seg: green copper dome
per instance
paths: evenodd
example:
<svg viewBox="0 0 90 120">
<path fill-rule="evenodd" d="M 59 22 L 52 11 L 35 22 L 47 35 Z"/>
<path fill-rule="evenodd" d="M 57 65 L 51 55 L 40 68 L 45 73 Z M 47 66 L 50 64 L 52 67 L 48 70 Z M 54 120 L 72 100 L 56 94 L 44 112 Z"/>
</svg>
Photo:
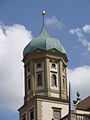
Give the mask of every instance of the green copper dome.
<svg viewBox="0 0 90 120">
<path fill-rule="evenodd" d="M 43 50 L 47 50 L 46 51 L 54 48 L 55 49 L 62 53 L 66 54 L 66 52 L 62 44 L 61 44 L 60 40 L 57 39 L 49 35 L 46 31 L 44 25 L 44 21 L 43 23 L 43 27 L 39 36 L 30 41 L 28 45 L 24 48 L 23 55 L 24 56 L 29 53 L 30 53 L 38 48 Z"/>
</svg>

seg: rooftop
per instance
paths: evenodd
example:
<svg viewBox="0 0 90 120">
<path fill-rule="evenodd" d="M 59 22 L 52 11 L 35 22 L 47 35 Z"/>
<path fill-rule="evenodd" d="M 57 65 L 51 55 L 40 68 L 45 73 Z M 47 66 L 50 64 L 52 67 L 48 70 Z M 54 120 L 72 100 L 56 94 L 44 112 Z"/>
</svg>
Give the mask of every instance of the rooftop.
<svg viewBox="0 0 90 120">
<path fill-rule="evenodd" d="M 90 96 L 88 96 L 88 97 L 81 101 L 76 105 L 76 109 L 83 110 L 90 111 Z"/>
<path fill-rule="evenodd" d="M 40 49 L 48 51 L 48 50 L 55 49 L 62 53 L 66 55 L 67 58 L 66 52 L 63 46 L 60 41 L 61 40 L 56 39 L 56 38 L 51 36 L 46 32 L 44 23 L 44 19 L 45 11 L 42 13 L 43 17 L 43 24 L 42 29 L 39 35 L 37 35 L 39 36 L 30 41 L 28 45 L 24 48 L 23 52 L 23 56 L 24 56 L 30 53 L 39 48 Z"/>
</svg>

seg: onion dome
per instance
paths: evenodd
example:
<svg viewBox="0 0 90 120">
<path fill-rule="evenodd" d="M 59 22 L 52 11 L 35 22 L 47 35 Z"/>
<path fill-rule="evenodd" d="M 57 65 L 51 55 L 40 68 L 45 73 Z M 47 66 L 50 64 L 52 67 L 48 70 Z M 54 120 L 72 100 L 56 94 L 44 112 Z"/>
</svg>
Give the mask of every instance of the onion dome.
<svg viewBox="0 0 90 120">
<path fill-rule="evenodd" d="M 46 32 L 44 23 L 44 19 L 45 11 L 42 12 L 43 18 L 43 26 L 41 31 L 39 35 L 37 35 L 39 36 L 31 40 L 28 44 L 24 49 L 23 52 L 23 56 L 25 56 L 30 53 L 39 48 L 39 49 L 49 51 L 47 50 L 55 49 L 64 54 L 65 54 L 67 57 L 66 52 L 63 46 L 60 41 L 60 40 L 57 39 L 51 36 Z"/>
</svg>

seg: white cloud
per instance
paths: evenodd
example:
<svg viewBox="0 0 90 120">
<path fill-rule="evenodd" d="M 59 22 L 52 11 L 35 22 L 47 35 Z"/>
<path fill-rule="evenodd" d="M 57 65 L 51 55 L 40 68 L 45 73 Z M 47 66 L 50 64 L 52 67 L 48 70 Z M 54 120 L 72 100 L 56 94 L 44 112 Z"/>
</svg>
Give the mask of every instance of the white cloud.
<svg viewBox="0 0 90 120">
<path fill-rule="evenodd" d="M 86 97 L 90 95 L 90 66 L 80 66 L 82 67 L 78 67 L 73 69 L 68 69 L 68 80 L 71 81 L 72 89 L 71 94 L 72 92 L 72 98 L 74 98 L 75 100 L 76 96 L 76 92 L 79 91 L 82 98 Z"/>
<path fill-rule="evenodd" d="M 87 48 L 88 51 L 90 51 L 90 42 L 87 40 L 82 31 L 82 29 L 78 28 L 74 29 L 71 29 L 70 32 L 72 35 L 76 35 L 78 37 L 78 41 L 81 42 L 82 45 Z"/>
<path fill-rule="evenodd" d="M 57 16 L 53 16 L 50 18 L 46 18 L 45 24 L 48 26 L 53 27 L 57 27 L 55 28 L 62 29 L 64 25 L 64 24 L 55 17 Z"/>
<path fill-rule="evenodd" d="M 28 42 L 32 39 L 32 35 L 30 30 L 29 32 L 23 25 L 15 24 L 11 26 L 6 26 L 0 25 L 0 105 L 7 107 L 11 109 L 16 110 L 20 107 L 23 102 L 24 90 L 23 81 L 24 83 L 24 78 L 22 58 L 23 58 L 23 49 Z"/>
<path fill-rule="evenodd" d="M 82 28 L 85 33 L 89 33 L 90 35 L 90 25 L 86 25 Z"/>
<path fill-rule="evenodd" d="M 22 55 L 23 49 L 28 42 L 32 39 L 32 35 L 30 30 L 29 32 L 23 25 L 15 24 L 11 26 L 4 26 L 0 25 L 0 106 L 4 106 L 14 110 L 16 110 L 21 106 L 23 102 L 24 90 L 24 80 L 23 63 L 21 62 L 22 58 Z M 81 92 L 79 93 L 83 96 L 89 95 L 90 89 L 90 66 L 84 66 L 80 67 L 72 69 L 68 69 L 68 80 L 72 81 L 72 95 L 73 93 L 75 98 L 75 93 L 77 90 Z M 78 32 L 77 33 L 79 37 L 83 35 L 82 34 Z M 74 30 L 73 33 L 74 35 Z M 76 32 L 75 33 L 76 35 Z"/>
</svg>

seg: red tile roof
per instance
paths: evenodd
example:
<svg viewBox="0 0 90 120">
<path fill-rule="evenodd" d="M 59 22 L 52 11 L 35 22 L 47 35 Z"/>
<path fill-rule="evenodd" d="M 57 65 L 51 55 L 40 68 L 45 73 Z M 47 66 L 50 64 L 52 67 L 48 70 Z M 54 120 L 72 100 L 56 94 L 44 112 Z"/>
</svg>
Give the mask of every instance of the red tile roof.
<svg viewBox="0 0 90 120">
<path fill-rule="evenodd" d="M 88 96 L 88 97 L 83 100 L 82 100 L 76 105 L 76 109 L 83 110 L 90 111 L 90 96 Z"/>
</svg>

